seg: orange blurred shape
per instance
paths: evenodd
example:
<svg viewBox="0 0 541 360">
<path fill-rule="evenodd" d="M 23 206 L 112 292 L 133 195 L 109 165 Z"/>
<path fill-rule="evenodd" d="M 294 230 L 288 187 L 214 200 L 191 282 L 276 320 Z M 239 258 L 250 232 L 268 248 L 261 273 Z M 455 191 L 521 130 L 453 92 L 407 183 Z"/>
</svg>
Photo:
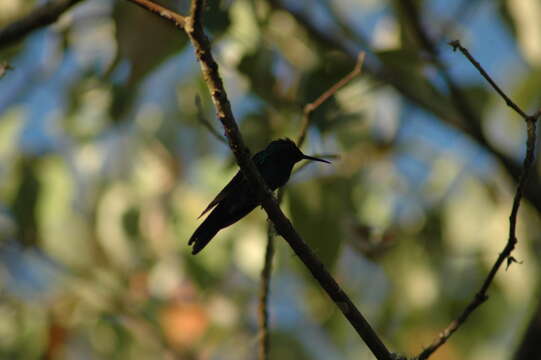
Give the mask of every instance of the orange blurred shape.
<svg viewBox="0 0 541 360">
<path fill-rule="evenodd" d="M 166 338 L 172 346 L 178 349 L 183 349 L 193 347 L 196 342 L 204 335 L 209 325 L 208 314 L 201 305 L 197 303 L 176 301 L 166 306 L 160 313 L 160 323 Z"/>
<path fill-rule="evenodd" d="M 48 331 L 49 339 L 44 353 L 42 359 L 46 360 L 50 359 L 54 359 L 60 356 L 68 336 L 68 330 L 63 326 L 56 321 L 52 320 L 49 326 Z"/>
</svg>

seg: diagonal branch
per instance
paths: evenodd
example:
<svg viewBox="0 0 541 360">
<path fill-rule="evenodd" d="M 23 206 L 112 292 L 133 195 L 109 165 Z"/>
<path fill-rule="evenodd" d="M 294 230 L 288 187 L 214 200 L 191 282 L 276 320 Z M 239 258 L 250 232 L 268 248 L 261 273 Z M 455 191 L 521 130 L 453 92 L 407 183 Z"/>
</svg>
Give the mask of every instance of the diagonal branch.
<svg viewBox="0 0 541 360">
<path fill-rule="evenodd" d="M 346 85 L 357 76 L 361 74 L 366 54 L 363 50 L 357 55 L 357 60 L 353 69 L 353 70 L 341 79 L 322 94 L 314 101 L 305 105 L 303 112 L 303 117 L 300 134 L 296 141 L 298 147 L 301 147 L 306 137 L 311 121 L 311 114 L 320 106 L 331 97 L 335 95 L 337 91 Z"/>
<path fill-rule="evenodd" d="M 272 269 L 272 265 L 274 254 L 274 240 L 275 232 L 272 224 L 269 224 L 267 231 L 267 242 L 264 260 L 264 265 L 261 274 L 261 283 L 258 310 L 260 326 L 259 360 L 265 360 L 269 358 L 270 344 L 269 333 L 268 306 Z M 361 74 L 366 52 L 362 51 L 358 55 L 356 63 L 353 70 L 328 89 L 315 100 L 304 107 L 300 133 L 296 141 L 297 146 L 300 148 L 304 142 L 311 122 L 311 114 L 320 106 L 331 97 L 335 95 L 337 91 L 346 85 L 357 76 Z M 278 204 L 281 203 L 285 189 L 285 186 L 278 191 Z"/>
<path fill-rule="evenodd" d="M 82 0 L 56 0 L 44 4 L 38 7 L 28 15 L 8 25 L 2 29 L 0 29 L 0 48 L 5 47 L 23 38 L 32 32 L 38 29 L 53 24 L 66 11 L 71 7 L 80 2 Z"/>
<path fill-rule="evenodd" d="M 465 94 L 453 78 L 439 55 L 437 45 L 431 38 L 423 25 L 421 17 L 418 7 L 413 0 L 404 0 L 398 2 L 405 12 L 413 30 L 414 34 L 417 38 L 419 43 L 429 55 L 431 61 L 440 74 L 446 85 L 449 90 L 449 97 L 458 112 L 462 118 L 463 128 L 483 147 L 496 157 L 503 165 L 509 174 L 518 182 L 522 173 L 522 169 L 519 164 L 496 148 L 486 137 L 482 129 L 479 114 L 468 100 Z M 476 68 L 505 101 L 507 105 L 511 107 L 516 111 L 524 118 L 526 114 L 509 99 L 505 93 L 500 89 L 475 59 L 473 59 L 466 49 L 462 48 L 464 54 Z M 541 186 L 539 177 L 535 172 L 530 175 L 530 186 L 524 190 L 527 192 L 524 194 L 537 209 L 541 211 L 541 194 L 537 189 Z M 456 50 L 453 41 L 450 45 Z M 440 118 L 446 118 L 440 114 Z"/>
<path fill-rule="evenodd" d="M 264 259 L 264 264 L 261 273 L 260 295 L 258 309 L 258 317 L 260 329 L 258 359 L 261 360 L 266 360 L 270 359 L 270 345 L 269 322 L 269 313 L 268 306 L 270 295 L 270 287 L 272 271 L 272 266 L 275 250 L 274 246 L 275 230 L 272 223 L 269 222 L 267 229 L 267 241 Z M 278 201 L 281 201 L 281 192 L 279 192 Z"/>
<path fill-rule="evenodd" d="M 463 47 L 458 40 L 453 40 L 449 44 L 453 49 L 453 51 L 460 50 L 463 54 L 474 66 L 480 73 L 490 84 L 494 89 L 504 100 L 507 106 L 511 107 L 514 110 L 525 120 L 527 121 L 528 115 L 513 102 L 494 81 L 483 68 L 478 61 L 476 61 L 466 48 Z"/>
<path fill-rule="evenodd" d="M 416 86 L 411 86 L 406 82 L 400 81 L 403 77 L 400 73 L 388 68 L 375 66 L 374 62 L 367 62 L 364 67 L 364 71 L 375 78 L 395 88 L 407 100 L 433 114 L 444 122 L 456 128 L 469 136 L 500 162 L 512 178 L 518 181 L 521 173 L 521 166 L 512 158 L 502 152 L 490 143 L 480 127 L 479 115 L 465 103 L 465 98 L 457 94 L 458 86 L 447 82 L 450 94 L 453 98 L 453 105 L 456 111 L 450 111 L 445 107 L 440 106 L 439 103 L 418 95 Z M 323 29 L 307 15 L 300 11 L 294 9 L 280 0 L 267 0 L 274 9 L 285 11 L 291 14 L 299 24 L 309 34 L 311 38 L 326 49 L 335 50 L 348 55 L 353 63 L 355 56 L 346 42 L 332 33 Z M 524 195 L 532 204 L 537 209 L 541 211 L 541 194 L 538 190 L 541 186 L 541 177 L 535 172 L 531 172 L 529 184 L 525 189 Z M 446 96 L 434 88 L 437 97 L 449 101 Z"/>
<path fill-rule="evenodd" d="M 509 98 L 498 86 L 482 67 L 464 47 L 457 40 L 450 43 L 454 50 L 459 49 L 498 93 L 503 98 L 507 105 L 514 109 L 525 120 L 527 127 L 527 133 L 526 154 L 523 162 L 523 166 L 514 197 L 511 213 L 509 219 L 510 222 L 508 240 L 503 250 L 499 255 L 479 290 L 457 319 L 453 320 L 438 336 L 434 341 L 419 354 L 418 359 L 422 360 L 426 359 L 448 340 L 457 329 L 466 321 L 473 311 L 474 311 L 488 299 L 487 291 L 497 273 L 506 260 L 508 266 L 517 261 L 511 254 L 517 244 L 516 229 L 516 225 L 518 213 L 522 197 L 528 176 L 532 166 L 535 154 L 536 132 L 536 125 L 537 121 L 541 116 L 541 109 L 532 115 L 528 115 Z"/>
<path fill-rule="evenodd" d="M 302 239 L 282 212 L 251 160 L 249 154 L 244 145 L 229 104 L 226 93 L 218 73 L 218 67 L 212 56 L 208 39 L 204 33 L 201 21 L 202 6 L 203 0 L 193 0 L 192 5 L 192 14 L 186 23 L 186 31 L 196 50 L 196 55 L 200 63 L 202 71 L 217 109 L 217 114 L 224 127 L 231 148 L 237 159 L 239 165 L 249 181 L 256 189 L 262 197 L 262 205 L 275 226 L 277 232 L 285 239 L 308 268 L 339 307 L 378 359 L 390 359 L 390 354 L 381 341 L 355 306 L 324 267 L 324 266 Z"/>
<path fill-rule="evenodd" d="M 364 317 L 345 293 L 332 277 L 318 258 L 302 239 L 280 209 L 276 201 L 250 158 L 250 154 L 244 143 L 235 119 L 221 78 L 218 71 L 218 66 L 212 55 L 209 41 L 203 30 L 202 17 L 204 0 L 192 0 L 191 15 L 185 18 L 184 29 L 195 49 L 196 57 L 200 65 L 204 79 L 208 87 L 216 109 L 217 115 L 223 126 L 231 149 L 244 175 L 260 196 L 262 205 L 271 220 L 274 224 L 277 232 L 286 240 L 348 320 L 376 357 L 378 359 L 391 360 L 391 355 Z M 150 9 L 140 0 L 130 0 L 145 8 Z M 152 11 L 157 14 L 161 16 L 161 12 Z"/>
<path fill-rule="evenodd" d="M 165 19 L 171 21 L 178 29 L 184 30 L 186 23 L 186 17 L 179 14 L 149 0 L 128 0 L 143 8 Z"/>
</svg>

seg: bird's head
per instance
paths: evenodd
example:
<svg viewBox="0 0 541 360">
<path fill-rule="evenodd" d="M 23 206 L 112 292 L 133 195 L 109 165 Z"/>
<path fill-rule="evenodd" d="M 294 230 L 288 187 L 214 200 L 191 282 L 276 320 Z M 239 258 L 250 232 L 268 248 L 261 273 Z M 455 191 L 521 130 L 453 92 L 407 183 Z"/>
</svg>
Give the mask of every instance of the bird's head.
<svg viewBox="0 0 541 360">
<path fill-rule="evenodd" d="M 322 159 L 306 155 L 300 150 L 292 140 L 286 138 L 272 141 L 265 150 L 269 155 L 282 160 L 286 160 L 292 162 L 293 164 L 302 160 L 309 160 L 330 163 L 329 161 Z"/>
</svg>

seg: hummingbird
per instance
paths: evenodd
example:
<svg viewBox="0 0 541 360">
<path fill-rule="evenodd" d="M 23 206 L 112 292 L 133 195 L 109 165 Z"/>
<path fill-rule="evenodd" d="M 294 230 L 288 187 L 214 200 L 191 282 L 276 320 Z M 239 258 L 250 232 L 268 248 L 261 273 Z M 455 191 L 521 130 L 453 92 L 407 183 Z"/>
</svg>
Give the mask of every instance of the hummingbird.
<svg viewBox="0 0 541 360">
<path fill-rule="evenodd" d="M 192 254 L 198 254 L 220 230 L 233 224 L 247 215 L 258 206 L 260 202 L 256 193 L 250 186 L 243 173 L 240 169 L 230 181 L 209 204 L 201 214 L 199 218 L 213 209 L 207 217 L 195 231 L 189 240 L 188 245 L 193 245 Z M 303 154 L 293 141 L 287 138 L 272 141 L 265 149 L 255 154 L 252 159 L 265 182 L 268 187 L 273 191 L 287 183 L 294 165 L 303 159 L 328 163 L 329 161 Z"/>
</svg>

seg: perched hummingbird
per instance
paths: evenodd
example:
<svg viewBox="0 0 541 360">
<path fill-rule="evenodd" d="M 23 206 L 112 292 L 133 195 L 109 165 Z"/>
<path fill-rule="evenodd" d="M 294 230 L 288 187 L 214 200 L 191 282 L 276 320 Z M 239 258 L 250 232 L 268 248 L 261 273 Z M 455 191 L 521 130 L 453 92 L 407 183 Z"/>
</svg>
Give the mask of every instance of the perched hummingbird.
<svg viewBox="0 0 541 360">
<path fill-rule="evenodd" d="M 189 240 L 188 245 L 193 245 L 192 254 L 196 254 L 201 251 L 216 234 L 220 230 L 236 222 L 248 214 L 260 204 L 255 193 L 250 187 L 240 169 L 232 179 L 207 207 L 199 217 L 214 208 L 210 214 L 196 230 Z M 267 185 L 273 191 L 282 186 L 288 181 L 294 164 L 304 159 L 331 163 L 325 160 L 305 155 L 290 139 L 280 139 L 271 142 L 265 149 L 254 155 L 252 159 Z"/>
</svg>

